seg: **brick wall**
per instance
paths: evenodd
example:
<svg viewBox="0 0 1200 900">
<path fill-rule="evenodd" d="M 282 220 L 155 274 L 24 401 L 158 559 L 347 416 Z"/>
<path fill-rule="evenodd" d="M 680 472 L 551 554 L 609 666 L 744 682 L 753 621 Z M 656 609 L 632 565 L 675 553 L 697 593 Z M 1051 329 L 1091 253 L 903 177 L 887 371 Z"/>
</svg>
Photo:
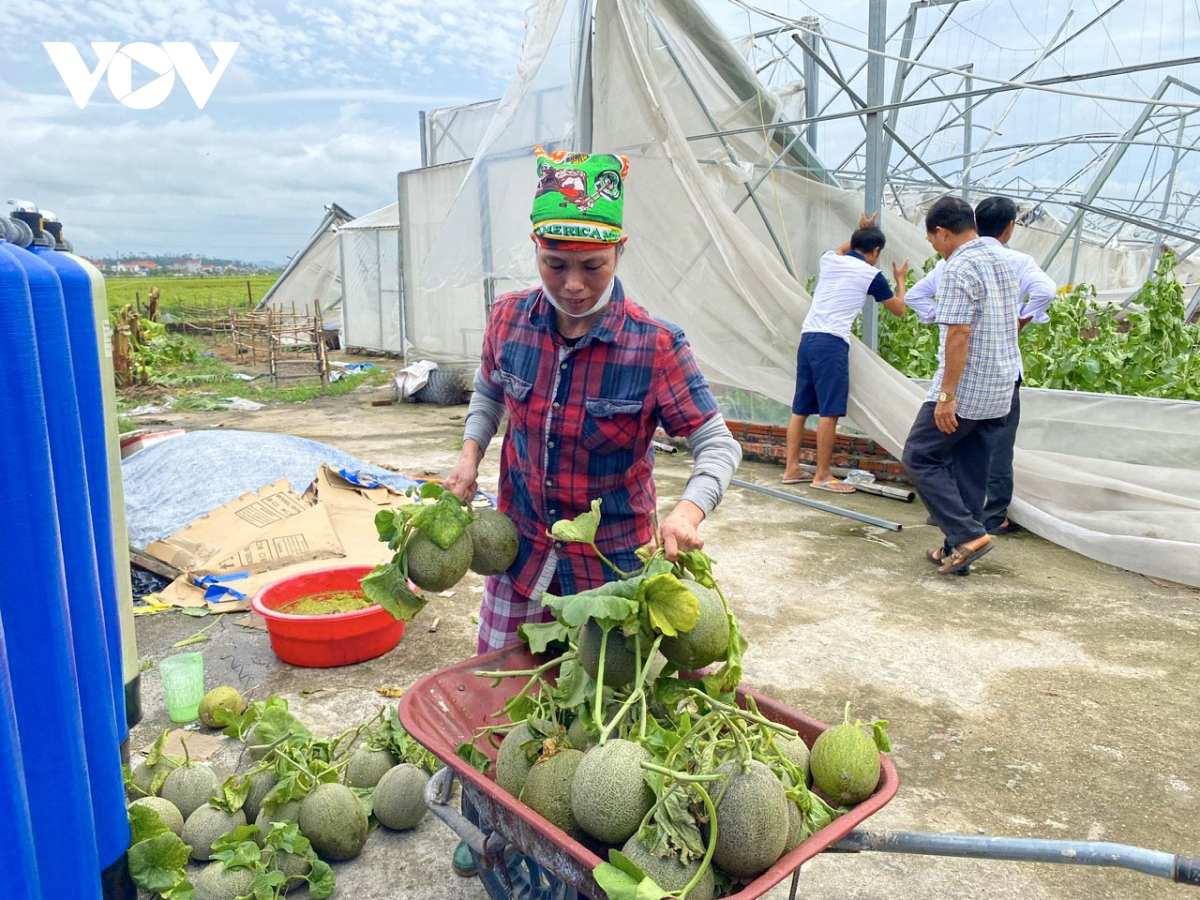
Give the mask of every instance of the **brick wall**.
<svg viewBox="0 0 1200 900">
<path fill-rule="evenodd" d="M 834 469 L 860 469 L 874 473 L 878 481 L 889 482 L 911 483 L 902 463 L 873 441 L 864 437 L 856 437 L 840 433 L 836 436 L 831 463 Z M 777 462 L 782 468 L 786 455 L 786 427 L 727 420 L 729 428 L 742 447 L 744 458 L 758 461 Z M 804 429 L 799 462 L 809 466 L 815 466 L 815 431 Z"/>
</svg>

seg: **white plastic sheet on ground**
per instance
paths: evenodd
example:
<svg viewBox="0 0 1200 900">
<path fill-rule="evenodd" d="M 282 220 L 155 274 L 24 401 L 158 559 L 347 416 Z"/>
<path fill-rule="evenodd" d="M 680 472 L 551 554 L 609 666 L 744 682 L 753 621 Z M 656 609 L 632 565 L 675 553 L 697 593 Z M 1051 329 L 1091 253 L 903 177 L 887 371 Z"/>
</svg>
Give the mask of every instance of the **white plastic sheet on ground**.
<svg viewBox="0 0 1200 900">
<path fill-rule="evenodd" d="M 693 38 L 713 32 L 691 0 L 614 0 L 597 5 L 594 56 L 593 147 L 630 156 L 624 221 L 630 240 L 619 272 L 632 297 L 656 314 L 682 324 L 709 379 L 790 403 L 799 330 L 811 300 L 801 287 L 822 253 L 846 239 L 859 217 L 861 198 L 796 171 L 766 170 L 781 150 L 759 131 L 723 139 L 687 140 L 691 136 L 762 124 L 760 104 L 736 86 L 745 75 L 711 63 L 714 55 Z M 1030 391 L 1025 405 L 1016 461 L 1015 518 L 1043 537 L 1101 561 L 1187 584 L 1200 585 L 1200 404 Z M 570 67 L 548 65 L 551 49 L 578 32 L 569 23 L 550 35 L 564 8 L 562 1 L 538 5 L 540 17 L 528 33 L 522 62 L 426 262 L 425 285 L 472 284 L 491 277 L 507 285 L 537 283 L 527 217 L 535 181 L 530 148 L 571 135 L 563 124 L 537 129 L 535 112 L 546 96 L 573 96 Z M 897 456 L 925 393 L 856 340 L 851 349 L 850 419 Z M 931 254 L 921 228 L 887 212 L 880 223 L 890 237 L 884 267 L 905 256 L 916 264 Z M 460 251 L 459 230 L 470 225 L 487 236 L 488 253 Z M 498 193 L 489 176 L 503 170 L 505 189 Z"/>
</svg>

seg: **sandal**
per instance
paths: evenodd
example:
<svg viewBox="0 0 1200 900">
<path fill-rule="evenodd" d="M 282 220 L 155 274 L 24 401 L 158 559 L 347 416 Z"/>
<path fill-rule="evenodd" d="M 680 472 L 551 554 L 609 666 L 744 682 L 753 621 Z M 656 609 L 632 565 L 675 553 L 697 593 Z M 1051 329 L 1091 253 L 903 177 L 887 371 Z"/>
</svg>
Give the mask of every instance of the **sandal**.
<svg viewBox="0 0 1200 900">
<path fill-rule="evenodd" d="M 960 570 L 965 570 L 975 561 L 993 549 L 994 543 L 990 538 L 979 547 L 973 549 L 966 544 L 960 544 L 949 554 L 944 556 L 938 569 L 940 574 L 953 574 Z"/>
<path fill-rule="evenodd" d="M 940 567 L 942 565 L 944 556 L 944 548 L 940 547 L 925 551 L 925 558 L 930 562 Z M 970 574 L 970 563 L 955 570 L 953 574 L 961 576 L 966 576 Z"/>
<path fill-rule="evenodd" d="M 781 478 L 781 484 L 788 485 L 810 482 L 813 480 L 813 474 L 806 472 L 795 478 Z"/>
<path fill-rule="evenodd" d="M 814 481 L 810 486 L 816 489 L 838 494 L 847 494 L 856 492 L 855 488 L 851 485 L 842 482 L 833 477 L 830 481 L 818 484 Z"/>
</svg>

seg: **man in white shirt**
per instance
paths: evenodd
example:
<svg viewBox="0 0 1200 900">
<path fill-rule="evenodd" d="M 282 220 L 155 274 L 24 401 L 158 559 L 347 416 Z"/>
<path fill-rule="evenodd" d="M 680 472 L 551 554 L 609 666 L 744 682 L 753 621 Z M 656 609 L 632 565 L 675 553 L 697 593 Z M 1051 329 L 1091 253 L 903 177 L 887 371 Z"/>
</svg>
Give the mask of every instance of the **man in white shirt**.
<svg viewBox="0 0 1200 900">
<path fill-rule="evenodd" d="M 1057 295 L 1057 286 L 1030 255 L 1006 247 L 1014 232 L 1017 208 L 1014 202 L 1005 197 L 989 197 L 980 202 L 974 211 L 980 240 L 1010 265 L 1018 279 L 1021 302 L 1018 308 L 1018 331 L 1031 322 L 1044 323 L 1049 322 L 1048 307 Z M 999 535 L 1011 533 L 1021 528 L 1007 516 L 1013 493 L 1013 458 L 1016 434 L 1020 419 L 1019 389 L 1022 382 L 1023 370 L 1020 365 L 1014 375 L 1015 381 L 1011 408 L 997 437 L 987 484 L 983 523 L 990 534 Z M 908 291 L 906 301 L 917 313 L 922 322 L 936 322 L 937 312 L 936 299 L 945 262 L 940 260 L 938 265 Z"/>
<path fill-rule="evenodd" d="M 897 286 L 895 294 L 876 265 L 887 239 L 881 230 L 873 226 L 874 217 L 863 216 L 849 241 L 822 256 L 818 283 L 803 326 L 797 356 L 797 383 L 787 435 L 787 455 L 782 483 L 791 485 L 811 480 L 813 487 L 836 493 L 853 493 L 855 488 L 832 477 L 830 466 L 838 419 L 846 414 L 849 385 L 848 356 L 853 323 L 869 295 L 896 316 L 904 315 L 908 260 L 899 266 L 892 264 Z M 811 414 L 819 415 L 816 444 L 816 470 L 811 476 L 799 467 L 799 454 L 804 421 Z"/>
</svg>

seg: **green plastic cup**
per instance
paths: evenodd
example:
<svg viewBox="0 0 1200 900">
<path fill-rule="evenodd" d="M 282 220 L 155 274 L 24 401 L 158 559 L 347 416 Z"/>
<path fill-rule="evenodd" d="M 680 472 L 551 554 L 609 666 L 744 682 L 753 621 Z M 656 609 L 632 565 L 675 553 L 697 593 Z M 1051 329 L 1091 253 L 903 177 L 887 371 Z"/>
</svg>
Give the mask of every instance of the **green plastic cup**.
<svg viewBox="0 0 1200 900">
<path fill-rule="evenodd" d="M 191 652 L 172 655 L 162 660 L 159 666 L 168 713 L 171 720 L 179 723 L 190 722 L 197 719 L 199 705 L 204 695 L 204 673 L 203 656 L 201 652 Z"/>
</svg>

